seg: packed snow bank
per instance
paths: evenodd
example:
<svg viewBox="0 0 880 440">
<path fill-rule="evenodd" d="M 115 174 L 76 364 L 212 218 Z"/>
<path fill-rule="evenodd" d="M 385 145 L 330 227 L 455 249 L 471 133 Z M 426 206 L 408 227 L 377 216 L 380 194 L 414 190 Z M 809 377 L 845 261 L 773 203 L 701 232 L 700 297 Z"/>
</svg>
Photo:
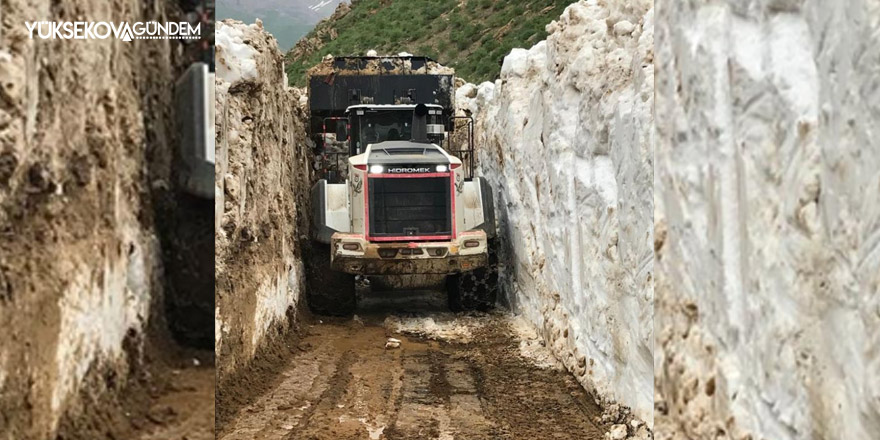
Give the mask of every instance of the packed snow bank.
<svg viewBox="0 0 880 440">
<path fill-rule="evenodd" d="M 498 82 L 460 86 L 456 98 L 460 110 L 475 115 L 479 170 L 493 185 L 502 244 L 503 278 L 512 307 L 532 323 L 561 362 L 587 387 L 602 397 L 631 407 L 637 416 L 653 424 L 653 332 L 652 195 L 653 13 L 650 2 L 611 2 L 610 6 L 583 0 L 568 7 L 559 19 L 548 25 L 549 37 L 528 50 L 515 49 L 505 58 Z"/>
<path fill-rule="evenodd" d="M 216 177 L 216 279 L 215 348 L 218 360 L 218 380 L 222 383 L 231 374 L 249 364 L 258 349 L 276 336 L 289 330 L 303 287 L 304 271 L 300 256 L 299 239 L 306 227 L 297 212 L 305 212 L 310 172 L 304 132 L 304 109 L 300 107 L 302 91 L 288 88 L 278 44 L 263 28 L 259 21 L 253 25 L 228 20 L 217 23 L 217 61 L 216 138 L 218 147 Z"/>
<path fill-rule="evenodd" d="M 216 26 L 215 37 L 216 47 L 223 48 L 222 54 L 218 52 L 216 67 L 217 76 L 222 80 L 222 84 L 226 87 L 238 81 L 257 80 L 258 73 L 256 64 L 257 50 L 251 45 L 245 42 L 245 32 L 248 28 L 220 22 Z"/>
<path fill-rule="evenodd" d="M 170 180 L 170 171 L 159 164 L 172 156 L 172 145 L 165 140 L 173 130 L 171 100 L 175 75 L 176 42 L 46 41 L 31 39 L 23 22 L 66 12 L 68 17 L 107 16 L 106 1 L 81 1 L 50 11 L 48 2 L 5 2 L 0 8 L 0 161 L 0 433 L 0 439 L 26 439 L 69 438 L 74 421 L 83 421 L 81 435 L 88 421 L 107 415 L 105 410 L 127 387 L 133 374 L 143 372 L 145 341 L 148 327 L 162 311 L 162 263 L 158 224 L 161 211 L 151 194 Z M 126 9 L 114 11 L 114 20 L 132 22 L 167 19 L 164 5 L 133 0 Z"/>
<path fill-rule="evenodd" d="M 880 431 L 880 170 L 880 32 L 880 2 L 715 2 L 710 4 L 666 1 L 658 5 L 657 132 L 656 229 L 657 295 L 655 363 L 659 438 L 712 438 L 727 432 L 731 438 L 814 439 L 870 439 Z"/>
</svg>

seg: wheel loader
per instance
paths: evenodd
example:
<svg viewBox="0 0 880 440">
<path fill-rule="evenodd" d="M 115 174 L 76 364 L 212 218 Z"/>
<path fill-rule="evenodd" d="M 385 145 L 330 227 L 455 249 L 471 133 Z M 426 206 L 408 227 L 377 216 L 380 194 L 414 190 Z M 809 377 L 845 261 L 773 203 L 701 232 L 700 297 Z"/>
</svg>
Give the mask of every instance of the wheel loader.
<svg viewBox="0 0 880 440">
<path fill-rule="evenodd" d="M 328 59 L 310 72 L 309 85 L 310 138 L 317 154 L 315 164 L 319 178 L 311 189 L 311 254 L 307 260 L 308 285 L 307 296 L 311 310 L 323 314 L 342 315 L 352 313 L 357 303 L 356 279 L 367 281 L 371 288 L 410 290 L 445 284 L 449 306 L 453 311 L 492 309 L 498 293 L 494 241 L 496 235 L 492 191 L 485 178 L 474 176 L 473 119 L 454 115 L 454 73 L 426 57 L 398 56 L 394 57 L 343 57 Z M 451 135 L 457 125 L 467 128 L 467 148 L 454 150 Z"/>
</svg>

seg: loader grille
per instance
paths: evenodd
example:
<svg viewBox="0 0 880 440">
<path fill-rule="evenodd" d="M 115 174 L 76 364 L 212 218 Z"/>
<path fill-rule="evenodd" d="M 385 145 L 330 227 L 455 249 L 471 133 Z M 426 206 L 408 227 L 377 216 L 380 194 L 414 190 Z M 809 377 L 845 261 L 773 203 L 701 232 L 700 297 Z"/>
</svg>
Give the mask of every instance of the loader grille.
<svg viewBox="0 0 880 440">
<path fill-rule="evenodd" d="M 452 235 L 452 208 L 450 194 L 450 177 L 438 177 L 397 178 L 393 177 L 375 178 L 368 178 L 368 195 L 369 237 L 389 241 L 396 239 L 403 241 L 422 239 L 446 239 Z"/>
</svg>

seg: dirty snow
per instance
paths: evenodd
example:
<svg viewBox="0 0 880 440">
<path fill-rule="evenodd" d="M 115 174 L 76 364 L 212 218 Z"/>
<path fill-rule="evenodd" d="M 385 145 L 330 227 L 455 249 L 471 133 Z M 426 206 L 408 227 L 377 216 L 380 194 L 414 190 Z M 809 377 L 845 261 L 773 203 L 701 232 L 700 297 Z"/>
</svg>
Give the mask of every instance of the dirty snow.
<svg viewBox="0 0 880 440">
<path fill-rule="evenodd" d="M 432 317 L 408 317 L 388 316 L 384 322 L 384 327 L 392 332 L 448 342 L 468 343 L 473 340 L 473 332 L 483 326 L 485 320 L 476 317 L 458 316 L 450 314 L 436 314 Z"/>
<path fill-rule="evenodd" d="M 276 278 L 265 280 L 256 291 L 257 306 L 254 315 L 254 330 L 252 337 L 251 349 L 255 350 L 274 326 L 285 323 L 288 309 L 295 309 L 300 297 L 297 293 L 301 291 L 304 282 L 301 264 L 292 264 L 293 268 L 286 274 L 282 272 L 277 274 Z M 251 355 L 255 354 L 252 350 Z"/>
<path fill-rule="evenodd" d="M 519 348 L 521 356 L 531 361 L 535 365 L 541 368 L 563 369 L 564 367 L 547 347 L 545 341 L 538 334 L 533 325 L 522 316 L 516 316 L 511 319 L 510 323 L 510 327 L 516 339 L 520 340 Z"/>
<path fill-rule="evenodd" d="M 85 405 L 103 410 L 144 361 L 139 354 L 149 317 L 164 314 L 151 309 L 161 274 L 156 218 L 165 205 L 151 198 L 150 180 L 168 181 L 170 147 L 161 135 L 170 135 L 173 116 L 169 102 L 176 74 L 177 44 L 155 44 L 146 52 L 105 40 L 51 50 L 27 38 L 23 21 L 52 15 L 46 3 L 3 2 L 0 13 L 0 170 L 0 244 L 0 439 L 55 438 L 60 420 L 82 421 Z M 113 10 L 114 21 L 134 22 L 164 17 L 175 12 L 161 3 L 134 1 Z M 80 1 L 62 6 L 69 17 L 109 17 L 108 3 L 101 1 Z M 100 379 L 114 377 L 115 381 L 106 384 Z"/>
<path fill-rule="evenodd" d="M 103 260 L 103 271 L 97 272 L 90 271 L 84 261 L 69 263 L 68 272 L 74 275 L 59 301 L 60 309 L 60 320 L 59 341 L 56 352 L 56 365 L 57 385 L 53 390 L 50 409 L 57 414 L 62 410 L 68 398 L 78 390 L 84 378 L 97 361 L 112 363 L 123 359 L 125 354 L 123 343 L 129 331 L 142 332 L 149 314 L 153 273 L 158 270 L 158 245 L 152 235 L 145 234 L 129 225 L 137 223 L 132 214 L 126 211 L 119 218 L 127 217 L 128 225 L 122 228 L 125 242 L 130 243 L 131 252 Z"/>
<path fill-rule="evenodd" d="M 230 281 L 218 284 L 215 348 L 225 354 L 218 358 L 218 377 L 220 381 L 237 369 L 248 364 L 256 352 L 273 336 L 290 328 L 289 311 L 297 309 L 304 282 L 304 269 L 298 255 L 297 206 L 307 196 L 309 179 L 307 147 L 300 140 L 304 138 L 303 109 L 296 105 L 303 103 L 301 90 L 289 88 L 283 68 L 283 57 L 274 38 L 258 22 L 249 25 L 233 20 L 217 22 L 217 74 L 216 116 L 217 157 L 215 211 L 216 277 Z M 254 87 L 234 87 L 249 82 Z"/>
</svg>

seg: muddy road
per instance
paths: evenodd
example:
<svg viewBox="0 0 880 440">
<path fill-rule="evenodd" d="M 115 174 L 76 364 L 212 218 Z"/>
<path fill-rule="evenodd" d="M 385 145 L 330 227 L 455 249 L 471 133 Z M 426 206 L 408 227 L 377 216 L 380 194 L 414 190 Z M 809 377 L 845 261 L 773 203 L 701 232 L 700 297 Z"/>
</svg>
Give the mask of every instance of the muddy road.
<svg viewBox="0 0 880 440">
<path fill-rule="evenodd" d="M 563 371 L 524 323 L 505 314 L 455 315 L 447 311 L 443 293 L 376 293 L 362 302 L 354 319 L 314 318 L 292 348 L 293 353 L 275 374 L 265 377 L 271 384 L 255 384 L 268 390 L 240 408 L 229 420 L 219 425 L 218 438 L 225 440 L 291 439 L 603 439 L 604 428 L 598 424 L 602 410 L 567 372 Z M 389 337 L 401 340 L 399 348 L 385 348 Z"/>
<path fill-rule="evenodd" d="M 215 439 L 215 377 L 214 356 L 212 352 L 178 347 L 169 342 L 164 351 L 157 351 L 148 346 L 144 364 L 135 367 L 127 385 L 114 394 L 95 395 L 84 392 L 82 396 L 84 404 L 83 411 L 69 414 L 62 419 L 57 434 L 51 437 L 56 440 L 204 440 Z"/>
<path fill-rule="evenodd" d="M 169 371 L 170 379 L 164 390 L 153 399 L 145 422 L 139 423 L 140 433 L 139 440 L 209 440 L 215 438 L 214 432 L 215 414 L 214 409 L 215 371 L 212 365 L 206 366 L 193 366 Z"/>
</svg>

